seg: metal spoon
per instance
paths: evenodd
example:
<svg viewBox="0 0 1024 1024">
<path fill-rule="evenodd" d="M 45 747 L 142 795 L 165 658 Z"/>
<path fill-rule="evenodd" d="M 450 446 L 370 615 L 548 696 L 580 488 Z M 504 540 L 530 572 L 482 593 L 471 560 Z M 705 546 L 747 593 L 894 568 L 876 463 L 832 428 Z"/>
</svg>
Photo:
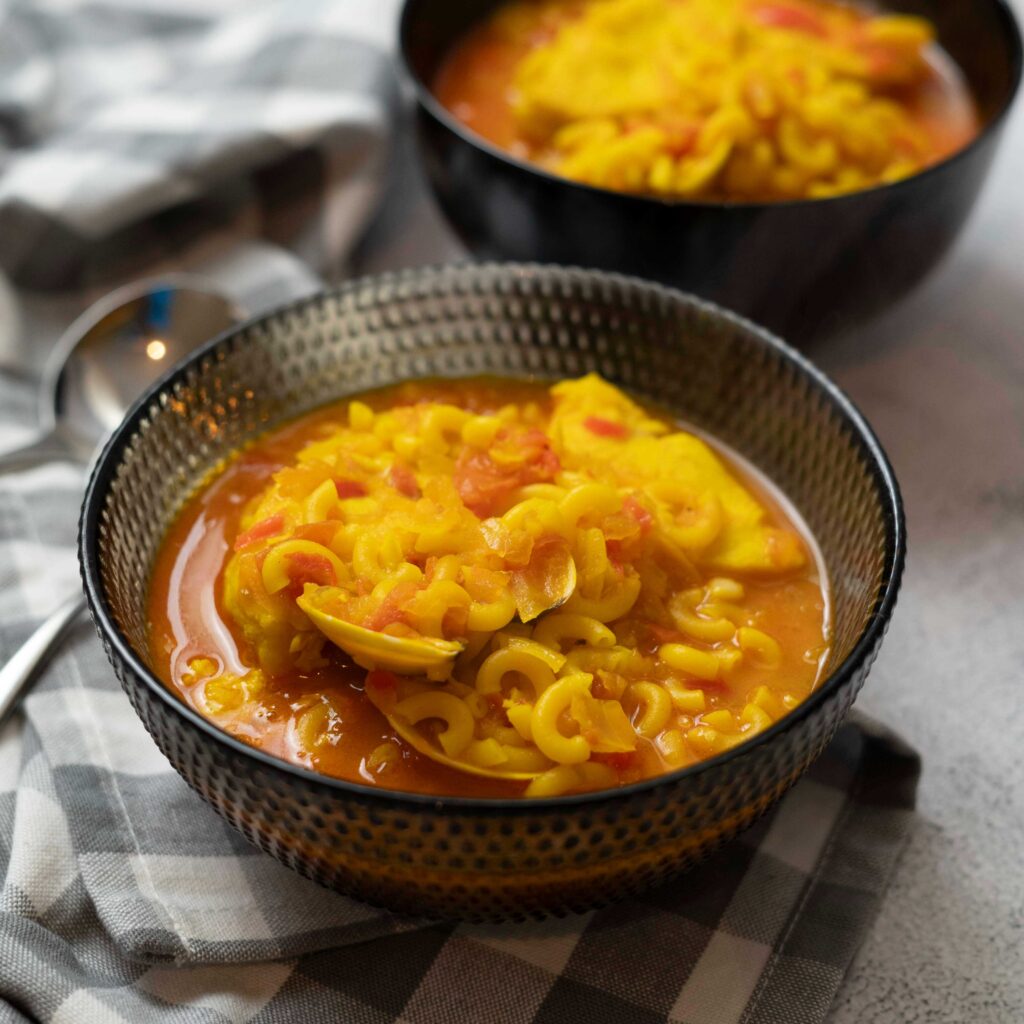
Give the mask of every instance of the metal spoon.
<svg viewBox="0 0 1024 1024">
<path fill-rule="evenodd" d="M 118 425 L 129 407 L 146 388 L 176 362 L 242 317 L 242 311 L 199 279 L 180 275 L 132 284 L 118 290 L 93 305 L 68 328 L 52 352 L 44 368 L 39 399 L 39 420 L 43 431 L 37 439 L 16 450 L 0 453 L 0 473 L 25 469 L 47 461 L 62 460 L 87 462 L 101 441 Z"/>
<path fill-rule="evenodd" d="M 23 469 L 51 460 L 88 461 L 107 434 L 117 426 L 132 403 L 170 367 L 245 315 L 230 300 L 211 290 L 202 280 L 177 276 L 128 285 L 95 304 L 71 325 L 58 343 L 44 369 L 40 398 L 41 437 L 18 450 L 0 454 L 0 472 Z M 27 688 L 37 670 L 84 609 L 84 596 L 78 595 L 68 599 L 44 621 L 0 671 L 0 724 Z"/>
</svg>

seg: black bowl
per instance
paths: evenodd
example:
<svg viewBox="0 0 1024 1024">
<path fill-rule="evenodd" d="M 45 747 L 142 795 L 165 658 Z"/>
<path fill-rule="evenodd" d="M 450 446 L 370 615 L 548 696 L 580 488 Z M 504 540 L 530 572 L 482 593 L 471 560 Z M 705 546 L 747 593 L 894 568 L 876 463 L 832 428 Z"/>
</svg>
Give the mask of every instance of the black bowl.
<svg viewBox="0 0 1024 1024">
<path fill-rule="evenodd" d="M 496 7 L 502 0 L 405 0 L 400 31 L 401 53 L 418 95 L 418 134 L 429 180 L 444 213 L 472 252 L 479 256 L 583 264 L 652 278 L 726 305 L 801 344 L 832 334 L 879 312 L 905 294 L 933 268 L 959 234 L 987 176 L 1021 77 L 1022 49 L 1020 31 L 1005 0 L 895 0 L 885 6 L 929 17 L 937 26 L 941 42 L 963 70 L 979 106 L 985 129 L 973 143 L 946 161 L 905 181 L 837 198 L 770 204 L 738 204 L 668 201 L 622 194 L 567 181 L 505 154 L 465 127 L 435 99 L 429 87 L 441 62 L 461 35 Z"/>
<path fill-rule="evenodd" d="M 138 714 L 172 764 L 199 793 L 248 838 L 291 867 L 337 890 L 403 911 L 444 917 L 513 918 L 585 909 L 636 891 L 681 869 L 754 820 L 792 784 L 826 745 L 867 676 L 892 612 L 904 561 L 904 523 L 896 481 L 875 437 L 848 399 L 802 357 L 757 327 L 693 298 L 642 282 L 601 273 L 523 265 L 483 265 L 411 272 L 360 281 L 263 317 L 220 337 L 151 389 L 109 441 L 91 476 L 81 520 L 80 555 L 89 604 L 109 657 Z M 723 756 L 654 780 L 607 792 L 542 800 L 489 800 L 409 795 L 331 779 L 256 751 L 206 721 L 156 678 L 147 659 L 146 591 L 157 548 L 176 512 L 219 461 L 274 424 L 348 393 L 413 377 L 486 373 L 559 377 L 593 370 L 658 403 L 737 450 L 770 476 L 793 501 L 818 539 L 831 581 L 834 633 L 827 679 L 801 706 L 767 731 Z"/>
</svg>

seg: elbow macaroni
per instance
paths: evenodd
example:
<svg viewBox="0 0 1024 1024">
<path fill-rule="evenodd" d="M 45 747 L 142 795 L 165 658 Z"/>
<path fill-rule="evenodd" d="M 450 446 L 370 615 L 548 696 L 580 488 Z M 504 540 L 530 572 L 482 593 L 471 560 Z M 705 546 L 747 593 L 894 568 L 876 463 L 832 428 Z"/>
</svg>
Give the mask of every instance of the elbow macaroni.
<svg viewBox="0 0 1024 1024">
<path fill-rule="evenodd" d="M 364 695 L 394 726 L 394 738 L 377 743 L 364 762 L 370 777 L 395 777 L 402 769 L 402 744 L 469 775 L 507 781 L 538 797 L 610 785 L 712 756 L 767 728 L 790 708 L 793 696 L 773 679 L 793 658 L 761 625 L 754 585 L 723 572 L 723 565 L 769 584 L 806 570 L 805 548 L 792 531 L 771 525 L 765 509 L 701 440 L 666 427 L 601 379 L 590 377 L 553 386 L 547 403 L 509 404 L 494 412 L 430 401 L 377 407 L 361 400 L 349 403 L 344 421 L 320 432 L 249 506 L 224 575 L 224 605 L 257 655 L 259 679 L 326 669 L 346 656 L 368 669 Z M 217 673 L 215 662 L 200 658 L 191 685 L 203 690 L 210 715 L 240 714 L 254 699 L 243 679 Z M 344 720 L 325 703 L 315 703 L 297 720 L 297 743 L 312 757 L 324 756 L 326 731 Z M 402 668 L 388 668 L 396 650 Z"/>
<path fill-rule="evenodd" d="M 652 196 L 764 202 L 832 196 L 905 178 L 967 143 L 979 128 L 964 84 L 941 73 L 931 61 L 937 30 L 924 18 L 875 11 L 834 0 L 685 0 L 607 0 L 585 3 L 510 1 L 500 5 L 452 54 L 435 83 L 441 102 L 494 144 L 527 157 L 550 172 L 594 186 Z"/>
</svg>

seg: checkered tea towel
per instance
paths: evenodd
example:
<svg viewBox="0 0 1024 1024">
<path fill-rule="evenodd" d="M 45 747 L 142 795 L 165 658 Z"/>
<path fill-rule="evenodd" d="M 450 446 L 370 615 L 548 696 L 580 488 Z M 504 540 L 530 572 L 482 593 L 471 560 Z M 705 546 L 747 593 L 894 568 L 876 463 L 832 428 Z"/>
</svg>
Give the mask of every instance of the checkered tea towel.
<svg viewBox="0 0 1024 1024">
<path fill-rule="evenodd" d="M 215 251 L 218 236 L 259 236 L 290 248 L 328 277 L 361 228 L 380 188 L 396 88 L 390 55 L 367 40 L 375 27 L 362 0 L 0 0 L 0 269 L 22 288 L 51 289 L 117 281 L 196 247 Z"/>
<path fill-rule="evenodd" d="M 176 776 L 135 717 L 88 624 L 72 636 L 0 738 L 0 1023 L 42 1021 L 52 1024 L 269 1024 L 390 1024 L 656 1024 L 812 1024 L 825 1020 L 836 989 L 874 916 L 913 817 L 918 762 L 899 740 L 864 720 L 852 721 L 775 812 L 695 870 L 641 898 L 565 921 L 513 926 L 426 925 L 392 916 L 316 887 L 244 842 Z M 0 478 L 0 658 L 8 657 L 45 613 L 78 585 L 73 547 L 83 474 L 65 465 Z M 23 438 L 32 393 L 0 377 L 0 446 Z"/>
</svg>

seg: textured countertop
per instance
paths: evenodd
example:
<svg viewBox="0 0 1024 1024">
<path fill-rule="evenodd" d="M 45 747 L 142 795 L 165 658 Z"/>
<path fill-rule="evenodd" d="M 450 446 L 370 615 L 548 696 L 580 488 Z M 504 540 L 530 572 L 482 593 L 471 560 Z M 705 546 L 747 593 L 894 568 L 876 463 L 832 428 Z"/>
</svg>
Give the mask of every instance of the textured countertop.
<svg viewBox="0 0 1024 1024">
<path fill-rule="evenodd" d="M 910 552 L 907 573 L 891 630 L 858 706 L 899 730 L 924 756 L 919 825 L 893 879 L 884 907 L 835 1004 L 834 1024 L 921 1024 L 938 1021 L 1001 1024 L 1024 1022 L 1024 198 L 1024 102 L 1013 114 L 995 170 L 963 238 L 939 271 L 907 301 L 883 319 L 810 355 L 846 389 L 870 420 L 893 461 L 906 501 Z M 411 146 L 395 155 L 399 172 L 384 211 L 354 262 L 358 273 L 464 256 L 423 191 Z"/>
<path fill-rule="evenodd" d="M 836 1023 L 961 1021 L 1010 1023 L 1024 1021 L 1024 227 L 1020 183 L 1024 175 L 1024 109 L 1018 107 L 993 178 L 961 245 L 937 275 L 893 315 L 815 357 L 859 403 L 889 452 L 906 499 L 910 553 L 905 583 L 891 632 L 859 706 L 897 728 L 922 752 L 925 766 L 920 792 L 921 823 L 898 869 L 882 912 L 837 1003 Z"/>
</svg>

